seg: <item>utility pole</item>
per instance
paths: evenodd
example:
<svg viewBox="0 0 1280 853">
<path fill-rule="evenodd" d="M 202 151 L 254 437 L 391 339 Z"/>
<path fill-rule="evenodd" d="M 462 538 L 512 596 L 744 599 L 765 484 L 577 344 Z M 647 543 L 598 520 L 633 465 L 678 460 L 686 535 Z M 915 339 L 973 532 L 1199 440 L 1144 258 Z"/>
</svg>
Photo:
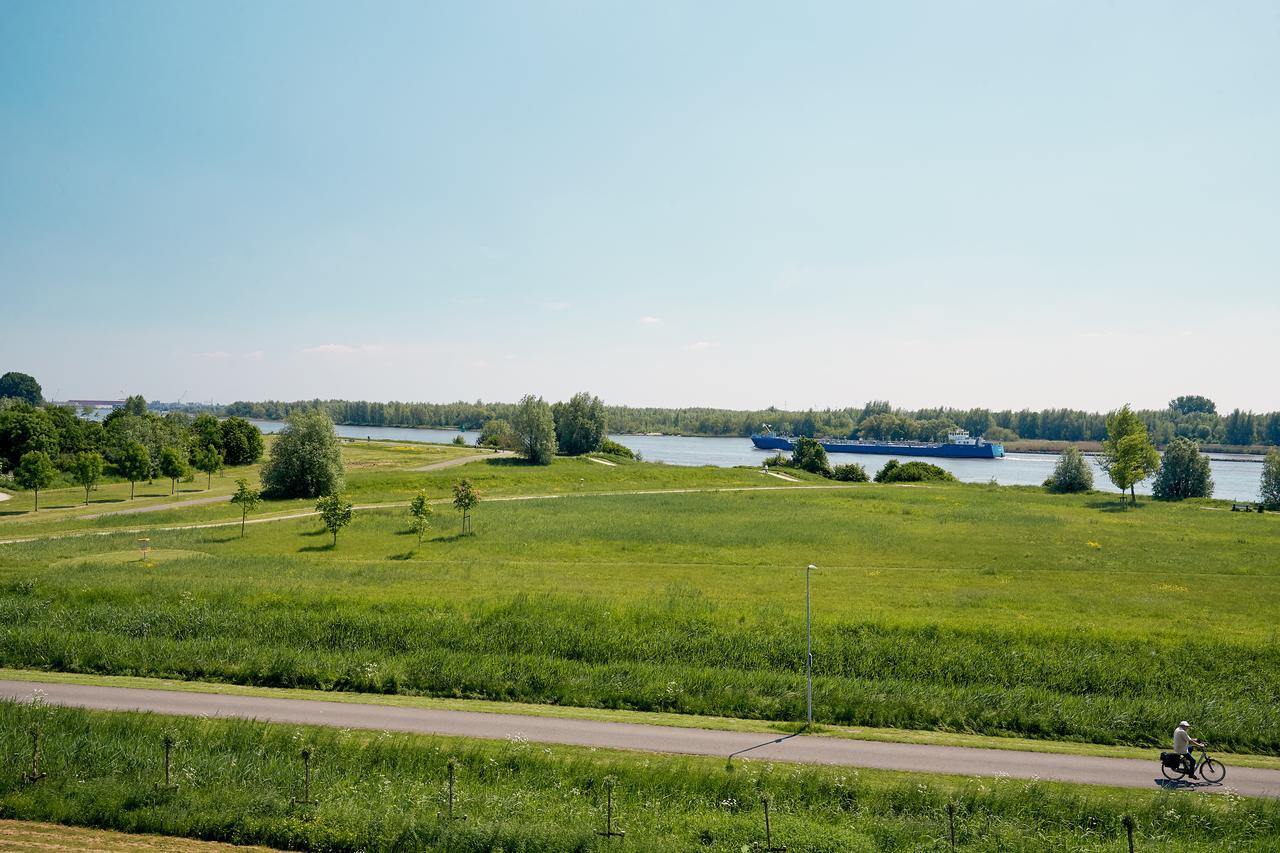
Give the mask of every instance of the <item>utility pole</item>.
<svg viewBox="0 0 1280 853">
<path fill-rule="evenodd" d="M 806 669 L 807 681 L 806 704 L 807 711 L 806 726 L 812 726 L 813 722 L 812 692 L 812 671 L 813 663 L 811 617 L 811 584 L 810 580 L 811 572 L 816 569 L 815 565 L 811 564 L 806 567 L 806 620 L 807 642 L 807 665 Z"/>
</svg>

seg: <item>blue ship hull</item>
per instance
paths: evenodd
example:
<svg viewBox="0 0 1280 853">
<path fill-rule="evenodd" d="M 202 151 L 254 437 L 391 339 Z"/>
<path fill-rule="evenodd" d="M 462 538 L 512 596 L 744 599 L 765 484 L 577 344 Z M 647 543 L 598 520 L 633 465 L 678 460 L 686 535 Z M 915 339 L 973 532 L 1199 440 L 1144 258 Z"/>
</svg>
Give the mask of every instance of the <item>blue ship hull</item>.
<svg viewBox="0 0 1280 853">
<path fill-rule="evenodd" d="M 892 456 L 911 456 L 974 459 L 991 459 L 1004 457 L 1003 447 L 1000 443 L 961 444 L 819 439 L 819 443 L 829 453 L 859 453 Z M 789 451 L 793 449 L 792 438 L 783 436 L 755 434 L 750 437 L 755 446 L 762 449 Z"/>
</svg>

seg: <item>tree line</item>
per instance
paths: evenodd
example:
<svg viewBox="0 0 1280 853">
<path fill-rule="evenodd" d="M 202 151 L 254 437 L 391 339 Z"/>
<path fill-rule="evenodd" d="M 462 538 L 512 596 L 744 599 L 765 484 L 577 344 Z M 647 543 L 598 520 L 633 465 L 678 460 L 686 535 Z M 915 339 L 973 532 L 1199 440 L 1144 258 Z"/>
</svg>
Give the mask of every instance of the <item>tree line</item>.
<svg viewBox="0 0 1280 853">
<path fill-rule="evenodd" d="M 768 425 L 778 433 L 792 436 L 935 441 L 945 440 L 947 432 L 959 428 L 991 440 L 1102 441 L 1107 437 L 1107 414 L 1073 409 L 1017 410 L 964 409 L 940 407 L 911 410 L 893 406 L 887 401 L 871 401 L 861 407 L 792 411 L 775 408 L 752 410 L 602 406 L 612 432 L 633 434 L 650 433 L 746 437 Z M 336 423 L 362 426 L 427 427 L 480 430 L 493 419 L 512 422 L 520 403 L 453 402 L 444 404 L 313 399 L 304 401 L 235 402 L 226 407 L 226 415 L 281 421 L 297 409 L 321 409 Z M 1165 409 L 1135 411 L 1158 445 L 1163 446 L 1180 436 L 1203 444 L 1280 446 L 1280 412 L 1258 413 L 1237 409 L 1221 415 L 1212 400 L 1199 395 L 1185 395 L 1172 400 Z"/>
<path fill-rule="evenodd" d="M 262 456 L 264 443 L 260 430 L 243 418 L 221 419 L 209 413 L 192 417 L 182 412 L 159 413 L 149 410 L 145 398 L 135 395 L 100 421 L 79 417 L 73 407 L 44 402 L 37 382 L 20 382 L 21 393 L 0 398 L 0 474 L 10 475 L 18 486 L 35 491 L 38 509 L 38 492 L 61 479 L 85 488 L 86 504 L 91 490 L 104 476 L 115 476 L 133 483 L 161 478 L 170 479 L 172 492 L 178 481 L 192 478 L 197 471 L 208 477 L 225 466 L 253 464 Z M 14 385 L 0 383 L 0 390 L 11 391 Z"/>
</svg>

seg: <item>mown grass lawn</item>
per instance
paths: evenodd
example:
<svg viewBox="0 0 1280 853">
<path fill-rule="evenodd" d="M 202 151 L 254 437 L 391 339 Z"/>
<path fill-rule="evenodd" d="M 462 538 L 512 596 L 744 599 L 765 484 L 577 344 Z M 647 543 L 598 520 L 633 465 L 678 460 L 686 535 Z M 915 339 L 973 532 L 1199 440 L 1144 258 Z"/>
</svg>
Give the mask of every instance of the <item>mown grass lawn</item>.
<svg viewBox="0 0 1280 853">
<path fill-rule="evenodd" d="M 147 568 L 130 559 L 133 533 L 7 545 L 0 554 L 0 666 L 676 712 L 764 719 L 797 719 L 803 708 L 803 565 L 814 561 L 816 714 L 824 722 L 1142 745 L 1164 742 L 1177 719 L 1193 718 L 1221 748 L 1280 754 L 1280 651 L 1275 636 L 1280 517 L 1231 514 L 1200 503 L 1150 504 L 1122 512 L 1105 496 L 1050 496 L 1033 489 L 972 486 L 808 488 L 806 483 L 769 490 L 638 495 L 634 490 L 759 487 L 764 479 L 756 470 L 633 465 L 609 467 L 562 459 L 549 468 L 484 463 L 420 474 L 380 470 L 352 473 L 353 492 L 404 500 L 419 485 L 442 497 L 457 476 L 473 476 L 491 497 L 474 512 L 476 536 L 459 537 L 456 513 L 440 505 L 434 531 L 419 549 L 400 508 L 361 512 L 333 549 L 314 518 L 256 525 L 243 540 L 229 528 L 152 533 L 152 546 L 166 555 Z M 553 499 L 497 500 L 503 495 L 560 494 Z"/>
</svg>

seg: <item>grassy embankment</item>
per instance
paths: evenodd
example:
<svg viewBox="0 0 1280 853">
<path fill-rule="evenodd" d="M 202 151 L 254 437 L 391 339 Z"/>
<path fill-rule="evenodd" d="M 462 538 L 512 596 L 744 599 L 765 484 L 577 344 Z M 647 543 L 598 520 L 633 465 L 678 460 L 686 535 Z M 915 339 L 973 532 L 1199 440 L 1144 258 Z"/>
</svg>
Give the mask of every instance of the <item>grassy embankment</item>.
<svg viewBox="0 0 1280 853">
<path fill-rule="evenodd" d="M 32 724 L 42 727 L 44 780 L 24 785 L 17 760 L 0 765 L 1 816 L 300 849 L 349 850 L 403 849 L 556 851 L 597 849 L 604 820 L 606 779 L 614 780 L 615 813 L 630 850 L 738 850 L 763 838 L 761 797 L 770 796 L 774 842 L 810 852 L 945 849 L 948 803 L 956 804 L 957 842 L 963 850 L 1113 850 L 1123 845 L 1122 818 L 1133 816 L 1142 848 L 1176 844 L 1178 850 L 1271 850 L 1280 842 L 1280 804 L 1270 801 L 1091 788 L 1006 780 L 963 780 L 939 776 L 739 762 L 731 772 L 721 759 L 643 757 L 605 750 L 539 746 L 516 739 L 503 743 L 120 713 L 104 713 L 0 703 L 0 751 L 11 756 L 27 754 Z M 312 748 L 314 805 L 300 805 L 303 747 Z M 162 740 L 166 732 L 175 738 L 173 790 L 162 789 Z M 447 765 L 452 758 L 456 768 L 458 821 L 445 820 Z"/>
<path fill-rule="evenodd" d="M 418 549 L 399 509 L 362 512 L 332 550 L 313 518 L 258 525 L 243 539 L 227 528 L 151 533 L 156 566 L 139 567 L 129 533 L 4 546 L 0 558 L 0 665 L 91 673 L 146 675 L 261 685 L 444 696 L 781 720 L 800 717 L 803 701 L 803 564 L 815 561 L 816 714 L 821 722 L 1142 745 L 1164 742 L 1172 722 L 1190 716 L 1220 748 L 1280 754 L 1280 649 L 1276 643 L 1278 519 L 1209 511 L 1201 504 L 1144 504 L 1125 512 L 1104 496 L 1060 497 L 1029 489 L 962 486 L 804 489 L 743 469 L 686 469 L 640 464 L 609 467 L 564 459 L 547 469 L 492 462 L 421 474 L 377 470 L 351 473 L 352 494 L 402 500 L 419 485 L 444 498 L 453 479 L 471 475 L 490 496 L 563 493 L 566 499 L 482 503 L 475 515 L 478 536 L 457 538 L 455 513 L 441 507 L 436 534 Z M 605 496 L 602 490 L 780 485 L 777 491 Z"/>
</svg>

